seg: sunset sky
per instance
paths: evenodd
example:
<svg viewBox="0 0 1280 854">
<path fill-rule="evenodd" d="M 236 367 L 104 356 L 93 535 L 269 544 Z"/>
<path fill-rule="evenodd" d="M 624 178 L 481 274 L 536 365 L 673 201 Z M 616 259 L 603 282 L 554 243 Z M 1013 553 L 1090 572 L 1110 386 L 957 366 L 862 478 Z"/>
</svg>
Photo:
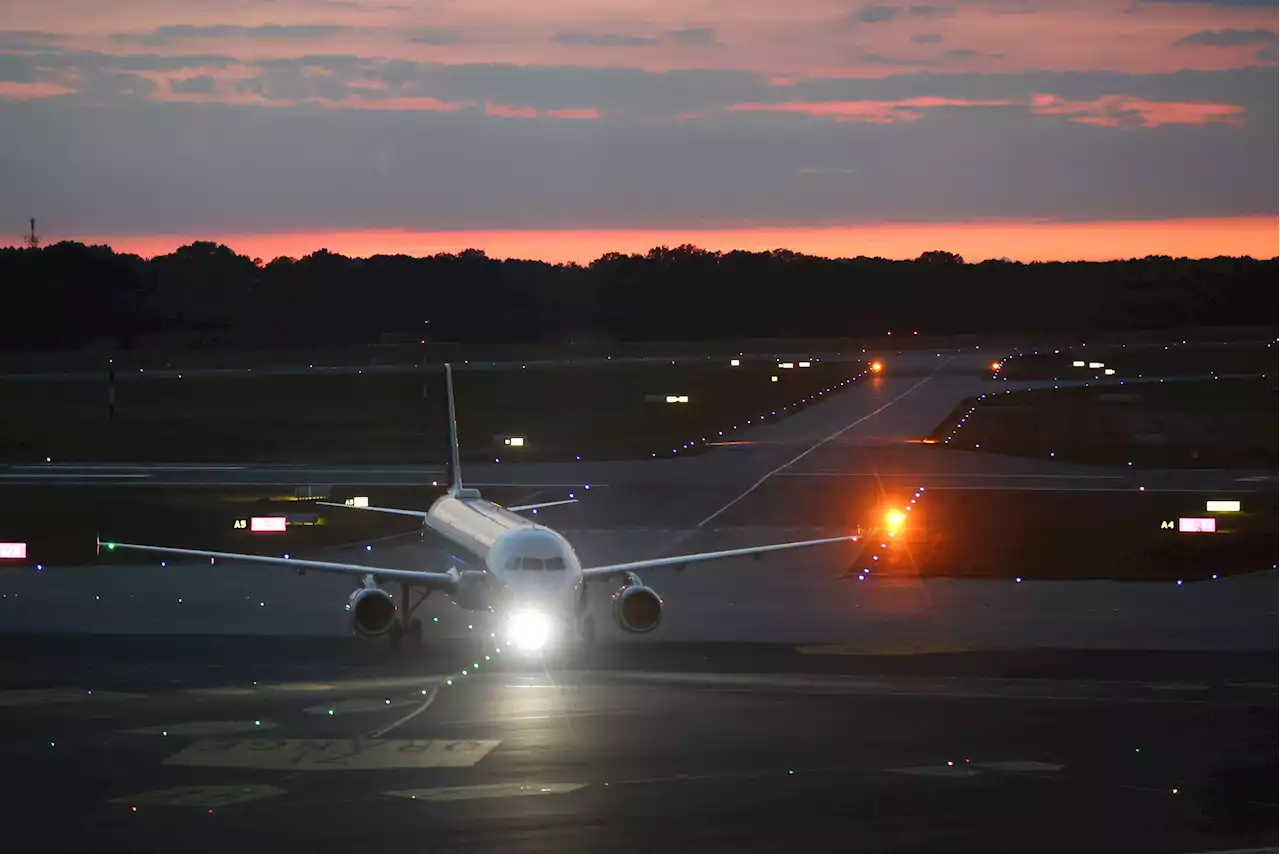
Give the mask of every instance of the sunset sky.
<svg viewBox="0 0 1280 854">
<path fill-rule="evenodd" d="M 17 243 L 32 215 L 44 240 L 75 239 L 151 256 L 195 239 L 219 240 L 252 257 L 299 256 L 319 248 L 356 255 L 484 249 L 494 256 L 586 261 L 604 252 L 692 242 L 715 250 L 787 248 L 826 255 L 912 257 L 929 248 L 956 251 L 971 259 L 1097 259 L 1146 255 L 1278 254 L 1277 0 L 932 0 L 928 3 L 744 0 L 158 0 L 9 0 L 0 6 L 0 245 Z"/>
</svg>

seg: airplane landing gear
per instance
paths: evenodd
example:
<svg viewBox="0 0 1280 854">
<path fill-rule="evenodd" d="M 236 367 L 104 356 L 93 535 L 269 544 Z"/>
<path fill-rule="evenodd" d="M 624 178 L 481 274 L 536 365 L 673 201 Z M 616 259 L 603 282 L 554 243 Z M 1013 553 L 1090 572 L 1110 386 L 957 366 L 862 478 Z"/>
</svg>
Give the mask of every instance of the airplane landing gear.
<svg viewBox="0 0 1280 854">
<path fill-rule="evenodd" d="M 414 646 L 421 646 L 423 635 L 423 626 L 421 620 L 412 616 L 417 607 L 430 595 L 430 590 L 425 591 L 414 601 L 411 595 L 412 587 L 407 583 L 402 582 L 400 586 L 401 590 L 401 607 L 399 613 L 399 619 L 393 623 L 388 632 L 388 638 L 392 649 L 398 649 L 406 635 Z"/>
</svg>

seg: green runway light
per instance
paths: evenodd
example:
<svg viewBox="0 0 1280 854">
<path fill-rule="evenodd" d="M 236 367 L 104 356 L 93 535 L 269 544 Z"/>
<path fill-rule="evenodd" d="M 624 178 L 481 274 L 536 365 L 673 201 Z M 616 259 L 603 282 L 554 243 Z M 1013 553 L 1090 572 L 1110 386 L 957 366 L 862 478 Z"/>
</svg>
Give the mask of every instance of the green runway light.
<svg viewBox="0 0 1280 854">
<path fill-rule="evenodd" d="M 452 679 L 447 679 L 445 684 L 451 686 L 453 683 Z M 425 694 L 425 690 L 423 693 Z"/>
<path fill-rule="evenodd" d="M 333 709 L 328 709 L 327 714 L 331 716 L 335 713 Z"/>
<path fill-rule="evenodd" d="M 462 676 L 468 675 L 468 671 L 464 669 L 461 673 Z"/>
<path fill-rule="evenodd" d="M 254 722 L 254 726 L 260 726 L 261 724 L 260 720 L 255 720 Z"/>
<path fill-rule="evenodd" d="M 114 550 L 115 548 L 115 543 L 106 543 L 108 550 Z"/>
</svg>

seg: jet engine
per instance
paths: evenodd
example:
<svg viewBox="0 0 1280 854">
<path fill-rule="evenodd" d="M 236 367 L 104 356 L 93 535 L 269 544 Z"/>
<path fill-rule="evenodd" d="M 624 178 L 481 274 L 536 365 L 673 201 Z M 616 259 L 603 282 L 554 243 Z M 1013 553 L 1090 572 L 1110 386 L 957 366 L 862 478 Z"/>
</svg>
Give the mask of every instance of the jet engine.
<svg viewBox="0 0 1280 854">
<path fill-rule="evenodd" d="M 663 602 L 656 592 L 644 585 L 638 577 L 629 574 L 628 583 L 612 595 L 614 617 L 620 627 L 625 631 L 632 633 L 646 633 L 655 629 L 661 621 L 663 609 Z"/>
<path fill-rule="evenodd" d="M 371 637 L 383 635 L 389 631 L 397 618 L 397 607 L 389 593 L 377 587 L 361 587 L 352 593 L 346 608 L 351 614 L 352 625 L 355 631 L 364 636 Z"/>
</svg>

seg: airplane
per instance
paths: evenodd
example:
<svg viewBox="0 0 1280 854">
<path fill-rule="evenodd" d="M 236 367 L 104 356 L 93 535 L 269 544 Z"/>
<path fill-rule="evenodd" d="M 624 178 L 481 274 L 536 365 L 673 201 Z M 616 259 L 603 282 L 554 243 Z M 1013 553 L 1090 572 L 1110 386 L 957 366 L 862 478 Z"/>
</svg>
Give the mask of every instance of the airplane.
<svg viewBox="0 0 1280 854">
<path fill-rule="evenodd" d="M 638 572 L 670 567 L 682 569 L 692 564 L 858 540 L 860 536 L 850 535 L 583 567 L 572 545 L 561 533 L 518 514 L 552 506 L 576 503 L 577 498 L 504 507 L 484 499 L 478 490 L 463 486 L 451 364 L 445 363 L 450 445 L 450 486 L 426 511 L 410 509 L 317 502 L 325 506 L 422 518 L 424 535 L 432 531 L 462 553 L 479 568 L 459 570 L 456 564 L 443 572 L 389 568 L 314 560 L 114 542 L 99 540 L 98 546 L 173 555 L 288 566 L 302 574 L 311 570 L 360 576 L 362 584 L 349 597 L 347 607 L 355 633 L 368 637 L 387 635 L 395 647 L 406 637 L 421 644 L 423 624 L 412 614 L 432 592 L 441 592 L 465 610 L 499 612 L 504 640 L 515 649 L 537 654 L 552 643 L 558 628 L 568 623 L 581 643 L 593 641 L 596 627 L 587 612 L 586 584 L 620 578 L 622 585 L 612 596 L 612 616 L 621 629 L 630 633 L 649 633 L 658 627 L 663 614 L 663 599 L 642 581 Z M 398 581 L 401 593 L 399 604 L 380 584 Z"/>
</svg>

